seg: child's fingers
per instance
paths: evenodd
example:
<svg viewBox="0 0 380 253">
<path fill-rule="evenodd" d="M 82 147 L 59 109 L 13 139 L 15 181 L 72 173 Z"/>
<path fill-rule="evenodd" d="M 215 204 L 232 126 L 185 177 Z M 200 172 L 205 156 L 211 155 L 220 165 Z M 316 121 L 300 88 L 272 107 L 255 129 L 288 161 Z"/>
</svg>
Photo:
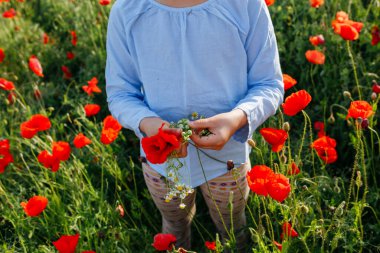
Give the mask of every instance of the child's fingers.
<svg viewBox="0 0 380 253">
<path fill-rule="evenodd" d="M 189 127 L 193 129 L 200 130 L 207 128 L 211 128 L 215 125 L 212 124 L 214 123 L 212 119 L 213 118 L 204 118 L 206 119 L 201 119 L 189 122 Z"/>
<path fill-rule="evenodd" d="M 194 134 L 190 137 L 194 143 L 197 147 L 208 149 L 213 149 L 217 146 L 218 146 L 219 139 L 218 139 L 217 135 L 213 134 L 206 136 L 200 136 L 196 134 Z"/>
</svg>

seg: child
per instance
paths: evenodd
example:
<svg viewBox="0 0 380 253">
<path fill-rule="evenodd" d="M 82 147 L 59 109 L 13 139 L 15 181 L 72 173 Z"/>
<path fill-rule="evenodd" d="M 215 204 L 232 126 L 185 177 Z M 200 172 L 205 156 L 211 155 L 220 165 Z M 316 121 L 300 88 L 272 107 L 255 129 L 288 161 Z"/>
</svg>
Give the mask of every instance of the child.
<svg viewBox="0 0 380 253">
<path fill-rule="evenodd" d="M 233 225 L 237 246 L 244 247 L 248 232 L 243 230 L 246 223 L 244 209 L 249 190 L 244 176 L 250 167 L 249 157 L 250 149 L 247 141 L 258 126 L 275 113 L 283 98 L 284 90 L 275 35 L 268 10 L 264 0 L 117 0 L 111 11 L 108 27 L 107 42 L 106 92 L 110 111 L 123 127 L 133 130 L 139 138 L 155 135 L 163 122 L 167 130 L 170 122 L 189 117 L 192 112 L 197 112 L 207 118 L 190 122 L 190 126 L 194 133 L 190 145 L 184 145 L 178 150 L 178 156 L 186 169 L 180 170 L 182 178 L 193 188 L 200 187 L 209 209 L 211 217 L 223 239 L 230 239 L 230 211 L 228 205 L 229 198 L 233 199 Z M 166 176 L 166 164 L 158 165 L 143 161 L 142 165 L 145 181 L 154 201 L 162 215 L 162 232 L 174 234 L 177 239 L 176 247 L 181 246 L 190 250 L 191 221 L 195 213 L 195 192 L 186 197 L 184 210 L 179 208 L 179 200 L 174 199 L 169 203 L 165 203 L 166 183 L 160 176 Z M 227 168 L 227 160 L 232 160 L 240 175 L 236 178 Z M 208 129 L 213 134 L 202 137 L 196 134 L 203 129 Z M 168 130 L 180 134 L 180 129 Z M 140 151 L 143 157 L 145 153 L 140 147 Z"/>
</svg>

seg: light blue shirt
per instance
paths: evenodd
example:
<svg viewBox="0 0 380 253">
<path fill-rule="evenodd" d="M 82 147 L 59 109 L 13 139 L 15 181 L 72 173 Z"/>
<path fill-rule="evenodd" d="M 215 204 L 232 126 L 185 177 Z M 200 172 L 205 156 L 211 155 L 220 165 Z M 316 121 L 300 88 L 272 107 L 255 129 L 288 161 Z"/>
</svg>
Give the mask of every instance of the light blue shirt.
<svg viewBox="0 0 380 253">
<path fill-rule="evenodd" d="M 275 112 L 283 100 L 284 90 L 275 34 L 268 10 L 264 0 L 212 0 L 190 7 L 180 8 L 170 7 L 159 3 L 154 0 L 117 0 L 110 13 L 107 36 L 106 93 L 110 112 L 120 123 L 123 127 L 133 130 L 140 139 L 144 136 L 139 129 L 140 121 L 146 117 L 159 117 L 170 122 L 189 117 L 192 112 L 196 112 L 207 117 L 239 108 L 245 112 L 249 123 L 234 134 L 221 151 L 209 150 L 202 150 L 219 161 L 208 158 L 203 152 L 199 153 L 207 180 L 210 180 L 227 172 L 226 160 L 233 160 L 237 167 L 249 159 L 250 147 L 246 142 L 256 128 Z M 196 149 L 189 144 L 187 157 L 180 160 L 185 165 L 180 171 L 185 183 L 193 187 L 203 184 L 206 180 L 202 172 Z M 166 164 L 157 165 L 148 163 L 159 173 L 166 176 Z M 140 145 L 141 156 L 145 155 Z"/>
</svg>

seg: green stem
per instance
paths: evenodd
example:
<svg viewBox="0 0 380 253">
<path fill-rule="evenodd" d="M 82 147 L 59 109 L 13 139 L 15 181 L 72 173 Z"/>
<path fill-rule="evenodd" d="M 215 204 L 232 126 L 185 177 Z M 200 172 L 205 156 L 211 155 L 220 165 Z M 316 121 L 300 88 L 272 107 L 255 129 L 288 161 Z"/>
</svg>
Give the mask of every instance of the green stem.
<svg viewBox="0 0 380 253">
<path fill-rule="evenodd" d="M 362 97 L 359 84 L 359 80 L 358 79 L 356 67 L 353 55 L 351 51 L 350 43 L 348 39 L 346 42 L 346 44 L 348 53 L 351 60 L 352 65 L 354 73 L 355 80 L 358 92 L 359 98 L 359 100 L 362 100 Z"/>
</svg>

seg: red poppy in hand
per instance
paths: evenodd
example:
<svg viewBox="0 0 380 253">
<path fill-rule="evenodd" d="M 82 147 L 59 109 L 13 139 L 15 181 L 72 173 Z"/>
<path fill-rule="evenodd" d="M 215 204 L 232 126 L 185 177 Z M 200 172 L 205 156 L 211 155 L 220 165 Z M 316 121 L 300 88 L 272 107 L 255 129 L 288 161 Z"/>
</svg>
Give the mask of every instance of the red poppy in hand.
<svg viewBox="0 0 380 253">
<path fill-rule="evenodd" d="M 163 129 L 164 125 L 163 123 L 162 126 L 158 129 L 158 133 L 155 135 L 150 137 L 146 137 L 142 138 L 142 147 L 146 155 L 147 160 L 154 164 L 161 164 L 165 162 L 170 154 L 181 146 L 181 137 L 172 133 L 165 132 Z"/>
<path fill-rule="evenodd" d="M 282 104 L 283 109 L 285 114 L 289 116 L 293 116 L 297 114 L 305 108 L 310 103 L 312 99 L 310 95 L 307 91 L 303 90 L 300 90 L 300 91 L 293 93 L 285 99 L 285 103 Z"/>
<path fill-rule="evenodd" d="M 260 133 L 269 144 L 272 145 L 272 150 L 273 152 L 277 152 L 281 151 L 284 145 L 284 144 L 288 137 L 288 135 L 286 131 L 281 129 L 267 128 L 262 128 L 261 130 L 260 128 Z"/>
<path fill-rule="evenodd" d="M 48 199 L 46 197 L 40 196 L 34 196 L 27 201 L 29 202 L 22 202 L 20 203 L 24 210 L 24 211 L 27 215 L 32 217 L 40 215 L 44 210 L 46 207 L 48 203 Z"/>
<path fill-rule="evenodd" d="M 38 132 L 50 129 L 51 125 L 50 120 L 45 116 L 38 114 L 36 114 L 31 117 L 28 121 L 24 122 L 20 125 L 21 135 L 24 138 L 30 139 L 31 138 Z"/>
<path fill-rule="evenodd" d="M 368 102 L 364 101 L 353 101 L 352 103 L 351 101 L 350 107 L 348 110 L 348 112 L 347 119 L 351 117 L 355 119 L 359 118 L 360 117 L 363 119 L 365 119 L 373 115 L 374 113 L 372 107 Z"/>
<path fill-rule="evenodd" d="M 61 236 L 57 241 L 53 242 L 53 244 L 55 247 L 59 252 L 60 253 L 74 253 L 76 249 L 79 238 L 79 234 L 77 234 L 72 236 L 68 235 Z"/>
<path fill-rule="evenodd" d="M 83 148 L 83 147 L 92 143 L 92 141 L 82 133 L 79 133 L 75 138 L 73 142 L 74 146 L 77 148 Z"/>
<path fill-rule="evenodd" d="M 283 74 L 283 78 L 284 86 L 285 91 L 291 88 L 292 87 L 296 84 L 297 84 L 297 81 L 289 75 L 285 74 Z"/>
<path fill-rule="evenodd" d="M 154 241 L 152 245 L 156 250 L 161 251 L 168 250 L 172 250 L 173 246 L 173 244 L 177 241 L 176 237 L 172 234 L 165 234 L 159 233 L 154 236 Z"/>
</svg>

